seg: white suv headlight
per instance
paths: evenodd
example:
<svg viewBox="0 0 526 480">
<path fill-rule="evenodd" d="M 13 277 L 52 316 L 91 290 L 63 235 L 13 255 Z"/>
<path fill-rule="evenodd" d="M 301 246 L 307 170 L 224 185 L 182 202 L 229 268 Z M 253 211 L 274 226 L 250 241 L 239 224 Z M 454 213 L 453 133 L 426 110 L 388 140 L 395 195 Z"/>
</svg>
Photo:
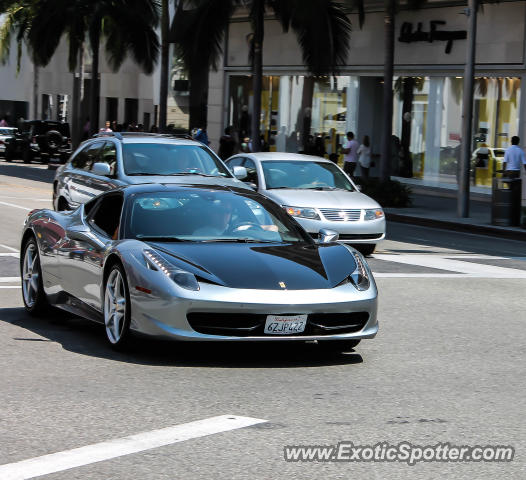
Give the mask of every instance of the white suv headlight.
<svg viewBox="0 0 526 480">
<path fill-rule="evenodd" d="M 364 220 L 371 220 L 380 219 L 384 217 L 384 213 L 382 209 L 380 208 L 376 208 L 378 209 L 366 209 L 365 212 Z"/>
<path fill-rule="evenodd" d="M 290 216 L 304 218 L 315 220 L 320 220 L 320 217 L 314 208 L 299 207 L 289 206 L 282 206 Z"/>
</svg>

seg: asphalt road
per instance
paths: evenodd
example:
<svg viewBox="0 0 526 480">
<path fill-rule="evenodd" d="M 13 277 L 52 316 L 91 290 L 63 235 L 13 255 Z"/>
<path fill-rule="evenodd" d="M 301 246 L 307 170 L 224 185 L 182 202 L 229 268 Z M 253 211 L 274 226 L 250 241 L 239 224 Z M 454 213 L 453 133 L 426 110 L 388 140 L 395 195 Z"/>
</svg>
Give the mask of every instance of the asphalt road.
<svg viewBox="0 0 526 480">
<path fill-rule="evenodd" d="M 106 346 L 100 326 L 65 315 L 34 320 L 24 312 L 16 278 L 20 226 L 29 209 L 50 207 L 52 173 L 42 166 L 0 163 L 0 479 L 3 465 L 59 452 L 81 456 L 78 466 L 41 477 L 48 479 L 366 479 L 522 479 L 526 477 L 525 379 L 526 319 L 524 296 L 526 289 L 526 243 L 390 223 L 387 240 L 369 262 L 375 273 L 380 294 L 380 332 L 375 339 L 362 342 L 351 354 L 323 354 L 313 345 L 295 348 L 187 345 L 146 341 L 127 354 L 115 353 Z M 458 445 L 514 445 L 515 459 L 507 463 L 454 463 L 425 462 L 412 466 L 403 463 L 357 462 L 284 462 L 283 447 L 290 445 L 332 445 L 346 440 L 358 445 L 407 442 L 431 446 L 443 441 Z M 257 418 L 266 422 L 215 433 L 170 439 L 152 448 L 153 433 L 137 452 L 117 456 L 118 443 L 103 444 L 104 460 L 98 461 L 92 453 L 73 449 L 222 415 Z M 54 456 L 37 462 L 54 465 L 58 460 Z"/>
</svg>

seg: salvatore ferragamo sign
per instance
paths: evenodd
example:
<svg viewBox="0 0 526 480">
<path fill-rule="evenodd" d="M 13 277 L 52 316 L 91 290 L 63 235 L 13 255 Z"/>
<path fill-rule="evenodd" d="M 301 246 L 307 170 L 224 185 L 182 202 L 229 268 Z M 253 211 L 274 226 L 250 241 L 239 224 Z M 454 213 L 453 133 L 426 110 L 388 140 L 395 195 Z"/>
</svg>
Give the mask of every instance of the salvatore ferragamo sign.
<svg viewBox="0 0 526 480">
<path fill-rule="evenodd" d="M 427 42 L 431 43 L 435 41 L 446 41 L 445 53 L 448 54 L 452 51 L 453 40 L 461 40 L 467 38 L 467 31 L 463 30 L 450 31 L 446 30 L 440 30 L 439 27 L 446 24 L 446 21 L 429 21 L 430 26 L 429 31 L 423 31 L 422 22 L 418 22 L 416 30 L 413 29 L 413 24 L 409 22 L 404 22 L 401 27 L 398 40 L 405 43 L 422 42 Z"/>
</svg>

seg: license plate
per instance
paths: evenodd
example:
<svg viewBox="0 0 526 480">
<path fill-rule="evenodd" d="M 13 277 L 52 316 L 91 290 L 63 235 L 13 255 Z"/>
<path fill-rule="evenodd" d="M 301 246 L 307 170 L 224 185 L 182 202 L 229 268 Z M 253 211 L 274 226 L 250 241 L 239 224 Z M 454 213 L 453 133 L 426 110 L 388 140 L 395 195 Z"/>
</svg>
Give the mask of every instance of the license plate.
<svg viewBox="0 0 526 480">
<path fill-rule="evenodd" d="M 274 335 L 292 335 L 300 333 L 305 330 L 307 319 L 307 315 L 268 315 L 266 319 L 264 333 Z"/>
</svg>

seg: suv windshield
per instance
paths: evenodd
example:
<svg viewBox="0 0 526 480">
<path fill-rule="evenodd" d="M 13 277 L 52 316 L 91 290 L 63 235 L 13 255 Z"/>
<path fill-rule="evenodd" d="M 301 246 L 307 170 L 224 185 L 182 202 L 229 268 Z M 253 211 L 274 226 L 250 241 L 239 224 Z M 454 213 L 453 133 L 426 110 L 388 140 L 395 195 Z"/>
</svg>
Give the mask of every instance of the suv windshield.
<svg viewBox="0 0 526 480">
<path fill-rule="evenodd" d="M 158 192 L 139 194 L 132 197 L 126 238 L 136 238 L 145 241 L 186 241 L 209 242 L 303 242 L 312 243 L 311 238 L 279 206 L 259 195 L 220 191 L 200 190 L 188 188 L 172 192 Z"/>
<path fill-rule="evenodd" d="M 325 190 L 339 190 L 354 191 L 353 186 L 349 180 L 335 164 L 326 162 L 287 160 L 273 161 L 261 161 L 267 189 L 275 189 L 279 188 Z"/>
<path fill-rule="evenodd" d="M 124 143 L 122 146 L 124 170 L 127 175 L 187 175 L 194 174 L 227 177 L 232 177 L 228 170 L 212 152 L 203 146 L 197 145 L 184 145 L 164 143 Z"/>
</svg>

